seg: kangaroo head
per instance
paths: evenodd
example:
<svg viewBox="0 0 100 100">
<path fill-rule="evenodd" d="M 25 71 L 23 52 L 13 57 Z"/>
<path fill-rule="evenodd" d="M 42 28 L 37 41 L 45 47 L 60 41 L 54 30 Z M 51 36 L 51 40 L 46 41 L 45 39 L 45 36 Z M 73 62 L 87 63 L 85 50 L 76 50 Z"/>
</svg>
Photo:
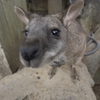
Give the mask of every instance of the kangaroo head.
<svg viewBox="0 0 100 100">
<path fill-rule="evenodd" d="M 14 7 L 14 10 L 18 17 L 24 22 L 26 26 L 24 31 L 26 36 L 25 40 L 23 44 L 20 48 L 20 58 L 22 63 L 26 66 L 38 67 L 50 62 L 54 59 L 55 59 L 56 56 L 61 55 L 65 52 L 66 52 L 67 45 L 66 41 L 68 32 L 67 28 L 70 24 L 70 22 L 74 20 L 77 17 L 81 10 L 83 6 L 84 2 L 81 0 L 78 1 L 74 3 L 76 4 L 71 5 L 68 10 L 67 13 L 59 13 L 54 15 L 50 15 L 42 16 L 36 14 L 32 14 L 23 10 L 23 9 L 17 6 Z"/>
</svg>

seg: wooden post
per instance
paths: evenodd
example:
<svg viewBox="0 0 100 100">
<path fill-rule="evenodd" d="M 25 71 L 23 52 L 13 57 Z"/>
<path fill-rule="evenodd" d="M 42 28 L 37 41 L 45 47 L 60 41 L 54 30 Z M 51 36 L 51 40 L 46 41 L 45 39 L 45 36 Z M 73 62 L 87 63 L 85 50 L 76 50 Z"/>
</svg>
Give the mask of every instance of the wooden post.
<svg viewBox="0 0 100 100">
<path fill-rule="evenodd" d="M 16 5 L 20 6 L 25 9 L 26 9 L 26 1 L 24 0 L 0 0 L 0 41 L 4 50 L 9 64 L 11 68 L 12 72 L 14 72 L 18 69 L 20 65 L 19 56 L 19 47 L 21 43 L 22 39 L 22 33 L 21 33 L 23 29 L 23 25 L 21 21 L 18 18 L 14 12 L 14 6 Z"/>
<path fill-rule="evenodd" d="M 63 11 L 62 10 L 62 0 L 48 0 L 48 12 L 49 14 L 53 14 L 59 12 Z"/>
</svg>

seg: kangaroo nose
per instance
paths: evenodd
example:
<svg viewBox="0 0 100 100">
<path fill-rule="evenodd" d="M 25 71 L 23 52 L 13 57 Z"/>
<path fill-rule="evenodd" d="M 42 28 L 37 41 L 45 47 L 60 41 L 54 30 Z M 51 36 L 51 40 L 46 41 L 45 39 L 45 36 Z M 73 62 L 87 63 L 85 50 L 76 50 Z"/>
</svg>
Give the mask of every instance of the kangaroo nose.
<svg viewBox="0 0 100 100">
<path fill-rule="evenodd" d="M 39 49 L 37 47 L 31 46 L 29 47 L 21 47 L 20 50 L 22 56 L 25 60 L 29 61 L 33 59 L 37 56 L 38 56 L 39 52 Z"/>
</svg>

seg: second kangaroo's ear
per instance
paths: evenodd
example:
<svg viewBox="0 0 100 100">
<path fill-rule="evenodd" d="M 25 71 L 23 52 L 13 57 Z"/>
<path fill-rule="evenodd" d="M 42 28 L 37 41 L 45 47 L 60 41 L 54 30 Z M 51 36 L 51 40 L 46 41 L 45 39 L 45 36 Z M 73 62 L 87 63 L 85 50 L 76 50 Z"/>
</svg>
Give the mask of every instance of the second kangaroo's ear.
<svg viewBox="0 0 100 100">
<path fill-rule="evenodd" d="M 67 13 L 63 19 L 63 22 L 65 26 L 68 26 L 70 23 L 70 21 L 75 20 L 77 16 L 78 16 L 82 9 L 84 4 L 84 1 L 82 0 L 77 0 L 75 3 L 70 6 L 67 12 Z"/>
<path fill-rule="evenodd" d="M 15 6 L 14 9 L 15 12 L 20 19 L 27 25 L 29 23 L 29 19 L 27 15 L 27 12 L 25 11 L 21 8 L 17 6 Z"/>
</svg>

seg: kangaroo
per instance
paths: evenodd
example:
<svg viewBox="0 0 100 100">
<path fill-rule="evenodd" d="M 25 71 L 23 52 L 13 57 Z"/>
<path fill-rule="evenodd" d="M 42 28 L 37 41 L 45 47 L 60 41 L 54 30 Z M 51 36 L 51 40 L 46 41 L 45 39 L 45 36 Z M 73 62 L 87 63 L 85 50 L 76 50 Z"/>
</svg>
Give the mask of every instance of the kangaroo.
<svg viewBox="0 0 100 100">
<path fill-rule="evenodd" d="M 50 70 L 50 72 L 51 78 L 54 73 L 55 75 L 56 70 L 55 69 L 60 66 L 66 64 L 64 63 L 69 63 L 70 66 L 72 66 L 73 74 L 73 78 L 77 78 L 76 67 L 83 57 L 86 49 L 86 37 L 85 33 L 81 27 L 75 20 L 78 15 L 81 11 L 83 7 L 84 3 L 84 1 L 83 0 L 79 0 L 70 6 L 68 10 L 61 13 L 49 15 L 42 16 L 37 14 L 32 14 L 23 10 L 23 9 L 17 6 L 14 7 L 14 10 L 18 17 L 23 21 L 26 26 L 24 31 L 23 32 L 25 33 L 26 37 L 23 44 L 20 48 L 20 53 L 19 51 L 21 63 L 25 66 L 30 67 L 30 66 L 34 68 L 35 67 L 37 68 L 42 66 L 45 64 L 49 64 L 53 67 L 51 72 Z"/>
</svg>

